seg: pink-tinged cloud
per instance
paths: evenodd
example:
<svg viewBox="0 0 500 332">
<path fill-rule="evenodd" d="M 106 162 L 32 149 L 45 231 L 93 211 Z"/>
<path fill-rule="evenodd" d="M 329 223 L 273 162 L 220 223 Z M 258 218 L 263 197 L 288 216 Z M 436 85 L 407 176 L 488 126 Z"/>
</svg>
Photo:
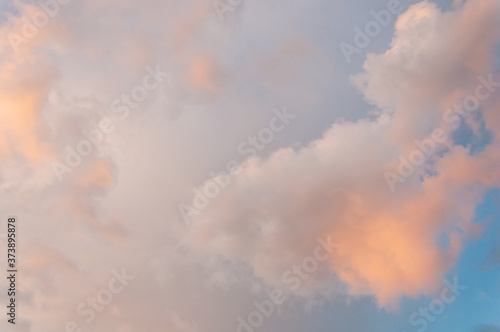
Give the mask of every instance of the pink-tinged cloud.
<svg viewBox="0 0 500 332">
<path fill-rule="evenodd" d="M 339 245 L 324 264 L 295 293 L 308 299 L 345 294 L 376 297 L 380 306 L 395 308 L 401 296 L 430 294 L 441 286 L 443 276 L 456 262 L 467 242 L 483 230 L 472 222 L 475 208 L 490 187 L 499 186 L 499 93 L 482 102 L 483 125 L 496 135 L 481 152 L 457 146 L 450 139 L 392 194 L 383 173 L 398 167 L 398 157 L 417 149 L 414 140 L 426 138 L 437 127 L 449 135 L 455 130 L 442 117 L 453 104 L 474 93 L 480 77 L 488 78 L 494 66 L 492 46 L 500 40 L 498 1 L 472 0 L 447 13 L 427 1 L 415 5 L 399 17 L 390 50 L 382 54 L 368 54 L 363 72 L 351 80 L 375 110 L 368 117 L 353 121 L 336 120 L 318 139 L 320 127 L 351 112 L 350 106 L 324 112 L 324 106 L 343 93 L 326 83 L 344 69 L 344 63 L 332 64 L 331 42 L 294 23 L 306 13 L 320 13 L 316 2 L 291 1 L 284 12 L 275 2 L 247 3 L 232 14 L 241 15 L 242 25 L 221 24 L 210 2 L 92 0 L 72 3 L 15 54 L 7 39 L 1 40 L 0 91 L 0 158 L 4 163 L 0 183 L 5 200 L 1 211 L 6 215 L 18 210 L 24 225 L 24 270 L 30 279 L 24 285 L 26 315 L 38 331 L 59 331 L 69 319 L 81 322 L 74 308 L 108 284 L 110 269 L 124 266 L 140 272 L 133 286 L 121 293 L 88 330 L 153 331 L 160 328 L 178 332 L 234 330 L 234 317 L 254 309 L 248 298 L 270 285 L 290 291 L 282 273 L 314 253 L 317 238 L 330 238 Z M 239 142 L 256 131 L 255 125 L 268 125 L 268 112 L 277 104 L 285 104 L 299 119 L 280 133 L 261 155 L 267 157 L 244 160 L 239 174 L 230 177 L 230 185 L 203 210 L 187 231 L 179 221 L 177 200 L 230 158 L 245 159 L 235 151 Z M 162 85 L 122 121 L 109 105 L 141 82 L 146 65 L 171 71 L 173 86 Z M 53 161 L 65 162 L 67 145 L 74 148 L 105 117 L 111 117 L 117 127 L 59 184 L 50 166 Z M 0 30 L 2 37 L 22 29 L 21 18 L 12 16 Z M 483 133 L 482 120 L 472 115 L 465 121 L 477 137 Z M 35 8 L 24 4 L 21 14 L 31 16 Z M 143 316 L 137 319 L 137 302 L 144 306 Z M 321 123 L 317 126 L 310 123 L 319 112 Z"/>
<path fill-rule="evenodd" d="M 496 138 L 484 151 L 472 155 L 469 148 L 454 146 L 451 139 L 444 143 L 445 154 L 428 156 L 429 163 L 395 193 L 391 193 L 383 176 L 384 169 L 393 165 L 400 153 L 404 154 L 416 149 L 414 140 L 424 138 L 437 127 L 449 134 L 454 130 L 442 120 L 443 114 L 452 103 L 474 93 L 480 76 L 486 77 L 493 68 L 492 48 L 500 39 L 500 2 L 484 0 L 471 1 L 452 12 L 442 13 L 434 4 L 423 2 L 413 6 L 399 17 L 391 49 L 381 55 L 369 54 L 362 74 L 353 77 L 353 81 L 368 101 L 376 105 L 382 115 L 375 121 L 367 120 L 334 124 L 321 138 L 302 148 L 279 150 L 265 160 L 254 158 L 243 165 L 240 174 L 232 176 L 231 182 L 194 221 L 190 241 L 234 261 L 243 261 L 252 267 L 255 275 L 271 284 L 283 286 L 281 272 L 311 255 L 316 237 L 330 236 L 340 245 L 330 259 L 331 280 L 338 278 L 348 285 L 350 293 L 356 295 L 374 295 L 381 306 L 395 308 L 401 295 L 416 297 L 437 291 L 446 272 L 454 265 L 465 243 L 481 231 L 473 222 L 475 208 L 489 188 L 500 185 L 500 145 Z M 329 283 L 328 278 L 313 277 L 298 293 L 305 294 Z M 467 119 L 472 125 L 476 119 Z"/>
</svg>

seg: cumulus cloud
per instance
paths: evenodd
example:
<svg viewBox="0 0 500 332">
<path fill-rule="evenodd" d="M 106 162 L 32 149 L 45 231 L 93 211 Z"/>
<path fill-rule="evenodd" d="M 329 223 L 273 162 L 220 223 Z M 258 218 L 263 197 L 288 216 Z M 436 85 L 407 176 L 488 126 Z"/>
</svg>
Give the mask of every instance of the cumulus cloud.
<svg viewBox="0 0 500 332">
<path fill-rule="evenodd" d="M 395 123 L 392 129 L 391 137 L 401 143 L 412 144 L 414 139 L 424 137 L 442 121 L 443 113 L 450 109 L 462 99 L 471 94 L 471 90 L 478 84 L 478 76 L 488 76 L 494 67 L 493 60 L 494 48 L 499 39 L 500 33 L 498 17 L 499 3 L 492 1 L 470 1 L 452 12 L 441 12 L 435 4 L 424 1 L 414 5 L 399 17 L 396 23 L 395 32 L 390 49 L 383 54 L 368 54 L 364 67 L 364 73 L 352 77 L 353 84 L 363 93 L 367 101 L 375 105 L 382 111 L 387 111 L 393 114 Z"/>
<path fill-rule="evenodd" d="M 235 317 L 253 309 L 250 298 L 275 287 L 288 291 L 297 302 L 304 298 L 313 302 L 339 295 L 349 303 L 362 296 L 375 296 L 380 306 L 395 308 L 402 295 L 417 297 L 437 290 L 445 273 L 455 264 L 466 242 L 483 230 L 471 220 L 487 189 L 500 185 L 498 131 L 500 124 L 498 93 L 482 103 L 477 115 L 463 120 L 476 137 L 490 130 L 493 139 L 473 153 L 470 143 L 459 145 L 451 139 L 394 193 L 390 191 L 383 173 L 398 167 L 398 157 L 415 150 L 414 140 L 426 138 L 437 126 L 450 135 L 456 130 L 443 120 L 443 114 L 456 103 L 475 92 L 479 76 L 487 78 L 495 66 L 492 48 L 500 39 L 499 3 L 495 1 L 471 0 L 445 12 L 429 1 L 414 5 L 397 19 L 393 41 L 385 53 L 368 55 L 362 72 L 350 79 L 375 111 L 349 122 L 340 118 L 352 113 L 351 105 L 330 105 L 328 98 L 341 97 L 345 91 L 329 84 L 343 64 L 334 63 L 327 42 L 305 28 L 313 22 L 306 13 L 321 13 L 328 2 L 291 1 L 285 10 L 274 1 L 245 3 L 235 15 L 241 19 L 222 24 L 209 2 L 89 0 L 69 3 L 34 37 L 14 51 L 8 37 L 12 33 L 22 34 L 23 18 L 31 18 L 39 7 L 25 3 L 17 5 L 18 14 L 8 16 L 0 29 L 0 188 L 6 197 L 0 210 L 4 216 L 17 212 L 21 224 L 25 331 L 60 331 L 68 321 L 83 322 L 74 309 L 109 283 L 110 270 L 125 267 L 137 276 L 134 284 L 118 295 L 92 325 L 81 324 L 91 332 L 115 329 L 125 332 L 163 328 L 178 332 L 234 330 Z M 187 230 L 181 222 L 177 204 L 192 197 L 191 188 L 205 182 L 211 170 L 220 169 L 232 158 L 241 162 L 240 173 L 231 177 L 231 182 Z M 248 159 L 237 152 L 237 144 L 268 123 L 273 108 L 285 104 L 302 119 L 282 132 L 258 157 Z M 168 70 L 173 84 L 160 86 L 122 122 L 111 110 L 112 102 L 140 83 L 147 65 Z M 117 128 L 59 183 L 51 163 L 66 161 L 67 147 L 74 147 L 107 116 L 113 120 Z M 319 238 L 329 238 L 339 244 L 329 259 L 294 292 L 281 280 L 284 272 L 313 254 Z"/>
<path fill-rule="evenodd" d="M 256 276 L 274 284 L 280 284 L 280 274 L 285 268 L 309 255 L 315 238 L 330 235 L 341 245 L 330 260 L 331 273 L 347 284 L 351 294 L 374 294 L 380 305 L 393 307 L 402 295 L 417 297 L 435 291 L 445 274 L 453 265 L 470 236 L 475 236 L 479 230 L 472 222 L 475 208 L 489 188 L 499 184 L 499 144 L 496 139 L 478 155 L 471 156 L 470 147 L 456 146 L 452 140 L 446 143 L 446 153 L 429 157 L 432 161 L 395 194 L 390 193 L 382 174 L 397 158 L 397 152 L 409 153 L 416 148 L 414 140 L 423 138 L 435 128 L 443 127 L 449 133 L 457 128 L 445 127 L 442 114 L 462 98 L 473 93 L 479 76 L 487 76 L 493 68 L 492 49 L 500 39 L 499 18 L 500 6 L 496 1 L 471 1 L 452 12 L 442 12 L 433 4 L 425 2 L 414 5 L 398 19 L 391 48 L 382 55 L 368 54 L 363 73 L 353 77 L 353 82 L 370 102 L 379 108 L 379 119 L 335 123 L 321 138 L 302 148 L 278 150 L 267 159 L 251 159 L 242 168 L 241 172 L 195 221 L 190 237 L 195 244 L 231 259 L 246 262 L 252 267 Z M 444 248 L 437 239 L 444 236 L 448 239 Z M 313 288 L 327 281 L 310 282 Z"/>
</svg>

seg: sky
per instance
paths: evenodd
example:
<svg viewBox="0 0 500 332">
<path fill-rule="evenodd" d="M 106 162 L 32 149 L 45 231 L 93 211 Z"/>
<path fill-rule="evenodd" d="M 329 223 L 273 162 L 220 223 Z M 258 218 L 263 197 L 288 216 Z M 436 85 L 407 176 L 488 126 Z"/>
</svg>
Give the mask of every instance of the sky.
<svg viewBox="0 0 500 332">
<path fill-rule="evenodd" d="M 1 332 L 128 332 L 151 331 L 186 332 L 362 332 L 500 332 L 500 2 L 496 0 L 356 0 L 182 0 L 53 0 L 27 1 L 0 0 L 0 219 L 0 268 L 8 278 L 8 219 L 16 218 L 16 295 L 9 295 L 10 281 L 4 276 L 0 288 Z M 7 314 L 13 297 L 16 305 L 15 321 Z"/>
</svg>

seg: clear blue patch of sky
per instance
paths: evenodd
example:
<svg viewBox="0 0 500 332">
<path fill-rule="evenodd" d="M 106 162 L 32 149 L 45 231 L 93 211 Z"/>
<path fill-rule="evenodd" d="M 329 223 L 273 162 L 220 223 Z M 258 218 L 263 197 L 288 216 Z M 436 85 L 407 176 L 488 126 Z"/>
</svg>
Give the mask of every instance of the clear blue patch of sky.
<svg viewBox="0 0 500 332">
<path fill-rule="evenodd" d="M 447 277 L 451 279 L 453 275 L 457 276 L 459 283 L 468 287 L 457 297 L 456 301 L 450 304 L 434 323 L 430 324 L 427 331 L 432 332 L 436 331 L 471 332 L 479 325 L 486 325 L 497 322 L 500 318 L 500 264 L 495 265 L 487 264 L 491 252 L 498 244 L 498 237 L 500 233 L 500 190 L 492 189 L 486 196 L 483 203 L 477 207 L 475 222 L 485 228 L 480 238 L 466 246 L 455 269 Z"/>
<path fill-rule="evenodd" d="M 18 14 L 17 10 L 16 9 L 13 4 L 13 1 L 9 0 L 0 0 L 0 25 L 1 25 L 7 20 L 8 16 L 8 14 Z"/>
<path fill-rule="evenodd" d="M 492 142 L 493 136 L 491 132 L 487 130 L 483 115 L 478 109 L 478 111 L 470 115 L 478 121 L 480 125 L 479 127 L 480 131 L 478 134 L 474 134 L 472 129 L 463 119 L 460 126 L 452 135 L 452 138 L 455 145 L 460 145 L 466 147 L 470 147 L 472 155 L 476 154 L 482 151 L 486 146 Z"/>
</svg>

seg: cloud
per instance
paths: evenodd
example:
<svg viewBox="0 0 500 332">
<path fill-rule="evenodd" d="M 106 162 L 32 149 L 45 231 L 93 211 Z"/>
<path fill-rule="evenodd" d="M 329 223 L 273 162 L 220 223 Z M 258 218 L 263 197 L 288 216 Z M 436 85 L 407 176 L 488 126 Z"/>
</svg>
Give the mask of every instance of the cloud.
<svg viewBox="0 0 500 332">
<path fill-rule="evenodd" d="M 110 269 L 125 266 L 139 276 L 89 328 L 89 332 L 116 328 L 125 331 L 168 329 L 172 331 L 209 331 L 234 330 L 235 317 L 253 309 L 252 298 L 275 286 L 290 291 L 281 274 L 314 252 L 317 237 L 329 237 L 340 244 L 330 259 L 295 292 L 290 307 L 304 303 L 323 303 L 324 298 L 339 296 L 338 303 L 373 295 L 381 306 L 395 308 L 400 297 L 429 294 L 441 286 L 442 277 L 454 265 L 467 241 L 482 230 L 470 222 L 487 189 L 499 183 L 498 96 L 493 96 L 482 104 L 481 116 L 466 119 L 468 125 L 492 131 L 494 138 L 480 152 L 447 141 L 441 154 L 433 155 L 395 194 L 389 191 L 383 172 L 397 167 L 398 157 L 415 149 L 414 140 L 425 138 L 433 128 L 443 126 L 442 114 L 456 102 L 475 91 L 478 76 L 487 77 L 495 63 L 490 47 L 499 41 L 498 4 L 494 1 L 471 0 L 445 13 L 429 2 L 418 3 L 400 17 L 388 52 L 368 55 L 363 71 L 351 80 L 376 111 L 357 119 L 351 113 L 366 114 L 359 106 L 338 102 L 348 88 L 336 81 L 344 63 L 333 64 L 330 34 L 313 19 L 330 2 L 291 1 L 284 10 L 280 2 L 248 3 L 238 9 L 240 19 L 221 24 L 210 2 L 92 0 L 68 4 L 38 35 L 15 53 L 8 41 L 8 33 L 22 30 L 22 17 L 30 17 L 37 8 L 26 4 L 19 7 L 19 14 L 2 23 L 0 43 L 0 157 L 2 164 L 0 187 L 5 196 L 1 209 L 3 216 L 17 211 L 23 224 L 25 314 L 34 331 L 61 331 L 66 321 L 82 321 L 74 311 L 78 304 L 107 285 Z M 171 73 L 172 85 L 159 87 L 111 134 L 60 184 L 51 169 L 52 161 L 65 161 L 67 146 L 75 146 L 105 116 L 116 118 L 109 105 L 141 81 L 145 67 L 158 65 Z M 176 205 L 213 171 L 234 158 L 242 162 L 242 170 L 186 231 L 180 221 Z M 267 124 L 273 108 L 285 105 L 300 117 L 256 158 L 249 159 L 237 153 L 237 144 Z M 138 301 L 145 316 L 137 319 Z M 271 324 L 262 328 L 277 331 Z"/>
<path fill-rule="evenodd" d="M 330 261 L 331 281 L 337 278 L 346 283 L 352 295 L 374 295 L 381 306 L 394 308 L 402 295 L 417 297 L 437 290 L 445 273 L 454 265 L 465 243 L 480 231 L 473 222 L 474 210 L 489 187 L 499 185 L 500 173 L 496 168 L 500 160 L 500 145 L 497 139 L 474 157 L 468 147 L 455 146 L 452 140 L 446 143 L 447 153 L 430 157 L 431 162 L 395 194 L 390 194 L 381 173 L 397 159 L 397 152 L 407 153 L 415 149 L 414 140 L 424 138 L 433 129 L 443 126 L 442 114 L 457 101 L 473 92 L 479 76 L 488 74 L 493 68 L 491 51 L 500 38 L 499 4 L 491 1 L 471 1 L 454 11 L 443 13 L 432 3 L 423 2 L 413 6 L 398 19 L 391 48 L 383 54 L 367 56 L 364 73 L 353 77 L 353 81 L 368 100 L 379 108 L 379 119 L 335 123 L 321 138 L 302 148 L 278 150 L 267 159 L 252 159 L 245 163 L 239 175 L 235 175 L 230 184 L 195 221 L 190 239 L 193 243 L 232 260 L 245 262 L 253 268 L 255 276 L 271 284 L 281 285 L 280 275 L 287 267 L 309 255 L 314 239 L 319 236 L 331 235 L 340 246 Z M 308 280 L 309 287 L 299 291 L 304 295 L 326 287 L 341 292 L 338 283 L 329 283 L 328 278 L 318 277 L 318 280 Z M 446 248 L 437 242 L 440 235 L 448 239 Z M 465 26 L 468 31 L 463 39 Z M 449 134 L 455 129 L 447 128 Z"/>
<path fill-rule="evenodd" d="M 375 105 L 382 111 L 388 111 L 394 114 L 395 125 L 392 130 L 394 139 L 410 144 L 414 138 L 425 136 L 441 117 L 443 113 L 467 95 L 467 91 L 477 84 L 477 76 L 490 74 L 493 67 L 493 50 L 500 37 L 499 21 L 497 15 L 500 10 L 498 2 L 478 0 L 469 2 L 454 11 L 442 13 L 436 5 L 425 1 L 414 5 L 399 17 L 396 23 L 396 31 L 389 50 L 383 54 L 368 54 L 364 66 L 365 72 L 352 77 L 352 81 L 364 95 L 367 101 Z"/>
</svg>

